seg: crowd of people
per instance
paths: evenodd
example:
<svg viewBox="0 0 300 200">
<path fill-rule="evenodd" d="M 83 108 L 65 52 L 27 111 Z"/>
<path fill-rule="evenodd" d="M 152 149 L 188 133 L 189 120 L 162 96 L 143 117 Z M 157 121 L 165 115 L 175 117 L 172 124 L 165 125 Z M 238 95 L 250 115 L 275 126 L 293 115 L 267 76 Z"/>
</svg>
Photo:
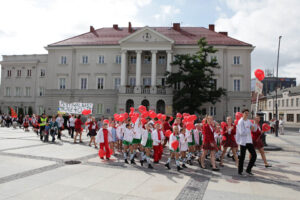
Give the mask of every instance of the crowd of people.
<svg viewBox="0 0 300 200">
<path fill-rule="evenodd" d="M 8 115 L 1 115 L 0 120 L 2 126 L 11 127 L 14 122 L 23 127 L 25 131 L 29 131 L 30 126 L 43 142 L 49 142 L 49 136 L 51 136 L 51 142 L 55 142 L 56 139 L 61 140 L 63 130 L 68 130 L 69 137 L 73 139 L 74 144 L 78 142 L 83 144 L 82 135 L 85 131 L 90 138 L 89 146 L 99 149 L 98 151 L 100 159 L 105 159 L 109 160 L 112 155 L 120 154 L 123 158 L 125 163 L 135 165 L 137 159 L 143 167 L 145 164 L 148 168 L 153 169 L 154 165 L 159 163 L 164 152 L 168 152 L 167 155 L 168 159 L 164 165 L 167 169 L 171 169 L 173 160 L 178 171 L 182 170 L 190 165 L 198 164 L 201 168 L 206 169 L 205 161 L 209 156 L 212 170 L 219 171 L 224 165 L 224 158 L 226 154 L 230 157 L 230 152 L 232 152 L 232 158 L 238 170 L 238 174 L 243 175 L 244 163 L 246 151 L 249 150 L 249 163 L 245 173 L 252 175 L 252 169 L 257 158 L 256 149 L 259 151 L 266 167 L 271 167 L 266 158 L 264 151 L 264 147 L 261 137 L 262 133 L 269 130 L 261 126 L 260 121 L 260 117 L 256 116 L 253 120 L 248 119 L 249 110 L 245 109 L 240 113 L 236 114 L 235 120 L 230 116 L 227 117 L 226 122 L 217 123 L 212 116 L 207 116 L 201 120 L 195 115 L 177 113 L 174 117 L 161 114 L 157 114 L 152 111 L 148 111 L 141 105 L 136 113 L 133 108 L 130 113 L 116 114 L 112 118 L 96 120 L 94 116 L 88 116 L 87 120 L 83 122 L 80 115 L 71 115 L 64 117 L 60 114 L 48 117 L 46 114 L 13 118 Z"/>
</svg>

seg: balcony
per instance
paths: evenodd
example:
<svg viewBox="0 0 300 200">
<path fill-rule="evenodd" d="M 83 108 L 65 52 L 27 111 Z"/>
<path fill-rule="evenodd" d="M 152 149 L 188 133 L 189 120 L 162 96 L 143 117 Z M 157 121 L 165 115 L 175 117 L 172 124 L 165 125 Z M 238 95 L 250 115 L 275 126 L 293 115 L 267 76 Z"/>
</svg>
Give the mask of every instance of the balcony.
<svg viewBox="0 0 300 200">
<path fill-rule="evenodd" d="M 149 86 L 133 87 L 135 86 L 126 86 L 124 89 L 120 88 L 119 92 L 121 93 L 130 94 L 150 94 L 167 95 L 171 95 L 173 91 L 172 88 L 168 88 L 160 86 L 153 87 Z"/>
</svg>

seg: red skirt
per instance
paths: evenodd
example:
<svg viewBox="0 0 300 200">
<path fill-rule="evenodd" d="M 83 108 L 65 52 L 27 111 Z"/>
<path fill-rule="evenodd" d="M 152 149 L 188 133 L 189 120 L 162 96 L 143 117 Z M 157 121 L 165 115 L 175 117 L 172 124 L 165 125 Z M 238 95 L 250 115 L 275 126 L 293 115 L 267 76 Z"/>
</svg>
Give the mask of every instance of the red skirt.
<svg viewBox="0 0 300 200">
<path fill-rule="evenodd" d="M 217 151 L 218 149 L 217 145 L 215 141 L 211 142 L 212 143 L 208 142 L 204 142 L 203 145 L 203 149 L 206 150 L 213 150 Z M 213 145 L 210 144 L 213 143 Z"/>
<path fill-rule="evenodd" d="M 260 149 L 264 147 L 264 145 L 260 137 L 259 137 L 254 141 L 253 142 L 254 148 L 256 149 Z"/>
<path fill-rule="evenodd" d="M 237 141 L 234 141 L 230 138 L 226 138 L 226 140 L 222 140 L 221 145 L 224 147 L 237 148 L 238 146 L 236 142 Z"/>
</svg>

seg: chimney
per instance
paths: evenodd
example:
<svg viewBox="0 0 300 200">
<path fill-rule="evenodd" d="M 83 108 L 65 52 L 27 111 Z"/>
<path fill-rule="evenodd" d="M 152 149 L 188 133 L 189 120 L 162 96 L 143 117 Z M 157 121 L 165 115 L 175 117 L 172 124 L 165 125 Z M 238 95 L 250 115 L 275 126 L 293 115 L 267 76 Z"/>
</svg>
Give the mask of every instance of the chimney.
<svg viewBox="0 0 300 200">
<path fill-rule="evenodd" d="M 211 31 L 215 31 L 215 25 L 213 24 L 209 24 L 209 30 Z"/>
<path fill-rule="evenodd" d="M 113 24 L 113 28 L 116 30 L 119 30 L 118 25 L 119 24 Z"/>
<path fill-rule="evenodd" d="M 223 35 L 228 36 L 228 32 L 218 32 Z"/>
<path fill-rule="evenodd" d="M 133 32 L 131 22 L 129 22 L 128 25 L 128 32 L 131 33 Z"/>
<path fill-rule="evenodd" d="M 93 26 L 90 26 L 90 32 L 95 32 L 95 30 Z"/>
<path fill-rule="evenodd" d="M 180 31 L 180 23 L 173 23 L 173 29 L 177 31 Z"/>
</svg>

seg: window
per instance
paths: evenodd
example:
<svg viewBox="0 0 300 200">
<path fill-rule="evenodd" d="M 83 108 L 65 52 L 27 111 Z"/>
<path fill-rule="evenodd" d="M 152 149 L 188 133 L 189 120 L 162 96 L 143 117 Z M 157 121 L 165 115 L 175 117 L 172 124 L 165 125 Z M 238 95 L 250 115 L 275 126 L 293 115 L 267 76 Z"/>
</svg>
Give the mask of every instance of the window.
<svg viewBox="0 0 300 200">
<path fill-rule="evenodd" d="M 300 123 L 300 114 L 297 114 L 297 123 Z"/>
<path fill-rule="evenodd" d="M 115 78 L 114 81 L 114 89 L 117 89 L 115 90 L 119 89 L 120 85 L 120 78 L 118 77 L 119 78 Z"/>
<path fill-rule="evenodd" d="M 151 84 L 151 78 L 149 77 L 145 77 L 147 78 L 143 78 L 143 85 L 146 86 L 150 86 Z"/>
<path fill-rule="evenodd" d="M 132 64 L 136 64 L 136 57 L 137 56 L 133 55 L 131 56 L 130 57 L 130 63 Z"/>
<path fill-rule="evenodd" d="M 162 65 L 166 63 L 166 57 L 164 55 L 160 55 L 159 57 L 158 55 L 158 64 Z"/>
<path fill-rule="evenodd" d="M 296 98 L 296 107 L 300 106 L 299 105 L 299 98 Z"/>
<path fill-rule="evenodd" d="M 214 79 L 210 80 L 212 90 L 216 90 L 217 88 L 217 79 Z"/>
<path fill-rule="evenodd" d="M 31 77 L 31 69 L 28 69 L 27 72 L 27 77 Z"/>
<path fill-rule="evenodd" d="M 116 64 L 121 64 L 121 57 L 122 56 L 118 55 L 117 54 L 116 58 L 115 62 L 116 60 Z"/>
<path fill-rule="evenodd" d="M 44 109 L 43 106 L 39 106 L 39 115 L 42 115 L 44 113 Z"/>
<path fill-rule="evenodd" d="M 102 77 L 98 77 L 97 80 L 97 89 L 104 89 L 104 78 Z"/>
<path fill-rule="evenodd" d="M 212 62 L 214 62 L 212 61 L 217 62 L 217 56 L 213 55 L 211 56 L 210 57 L 210 61 Z"/>
<path fill-rule="evenodd" d="M 240 112 L 240 107 L 234 107 L 234 114 L 238 112 Z"/>
<path fill-rule="evenodd" d="M 291 99 L 291 107 L 295 106 L 294 105 L 294 99 Z"/>
<path fill-rule="evenodd" d="M 66 79 L 64 78 L 59 78 L 59 89 L 62 90 L 66 89 Z"/>
<path fill-rule="evenodd" d="M 17 77 L 21 77 L 21 70 L 17 70 Z"/>
<path fill-rule="evenodd" d="M 100 55 L 98 59 L 98 63 L 100 64 L 104 64 L 104 56 L 102 55 Z"/>
<path fill-rule="evenodd" d="M 176 90 L 180 90 L 181 86 L 181 82 L 178 82 L 174 84 L 174 89 Z"/>
<path fill-rule="evenodd" d="M 238 79 L 234 80 L 234 91 L 240 91 L 240 81 L 241 80 Z"/>
<path fill-rule="evenodd" d="M 67 57 L 65 56 L 61 56 L 61 60 L 60 64 L 64 64 L 63 65 L 67 64 Z"/>
<path fill-rule="evenodd" d="M 210 107 L 210 114 L 211 116 L 215 116 L 216 114 L 216 107 Z"/>
<path fill-rule="evenodd" d="M 25 96 L 27 97 L 31 96 L 30 91 L 31 88 L 30 87 L 26 87 L 25 90 Z"/>
<path fill-rule="evenodd" d="M 269 101 L 269 108 L 271 108 L 271 101 Z"/>
<path fill-rule="evenodd" d="M 151 62 L 151 56 L 149 55 L 145 55 L 144 58 L 144 64 L 150 64 Z"/>
<path fill-rule="evenodd" d="M 278 100 L 278 107 L 280 107 L 280 100 Z"/>
<path fill-rule="evenodd" d="M 294 122 L 294 114 L 287 114 L 287 122 Z"/>
<path fill-rule="evenodd" d="M 40 72 L 40 77 L 45 77 L 45 69 L 41 69 Z"/>
<path fill-rule="evenodd" d="M 81 78 L 81 80 L 80 89 L 83 90 L 87 89 L 87 78 Z"/>
<path fill-rule="evenodd" d="M 284 100 L 282 100 L 282 107 L 284 107 Z"/>
<path fill-rule="evenodd" d="M 239 65 L 240 63 L 240 56 L 234 56 L 234 58 L 233 62 L 235 65 Z"/>
<path fill-rule="evenodd" d="M 11 77 L 11 70 L 7 70 L 7 77 Z"/>
<path fill-rule="evenodd" d="M 88 64 L 88 56 L 82 56 L 82 64 Z"/>
<path fill-rule="evenodd" d="M 129 84 L 131 86 L 135 86 L 136 84 L 136 78 L 134 77 L 132 77 L 128 80 L 130 81 Z"/>
<path fill-rule="evenodd" d="M 39 96 L 44 96 L 45 94 L 45 89 L 42 87 L 40 87 L 39 90 Z"/>
<path fill-rule="evenodd" d="M 286 99 L 286 107 L 289 107 L 289 99 Z"/>
<path fill-rule="evenodd" d="M 10 87 L 6 87 L 6 96 L 10 97 L 11 95 L 11 91 Z"/>
<path fill-rule="evenodd" d="M 21 88 L 20 87 L 16 87 L 16 95 L 14 96 L 20 97 L 21 95 Z"/>
<path fill-rule="evenodd" d="M 97 114 L 102 114 L 103 112 L 103 104 L 97 104 Z"/>
</svg>

